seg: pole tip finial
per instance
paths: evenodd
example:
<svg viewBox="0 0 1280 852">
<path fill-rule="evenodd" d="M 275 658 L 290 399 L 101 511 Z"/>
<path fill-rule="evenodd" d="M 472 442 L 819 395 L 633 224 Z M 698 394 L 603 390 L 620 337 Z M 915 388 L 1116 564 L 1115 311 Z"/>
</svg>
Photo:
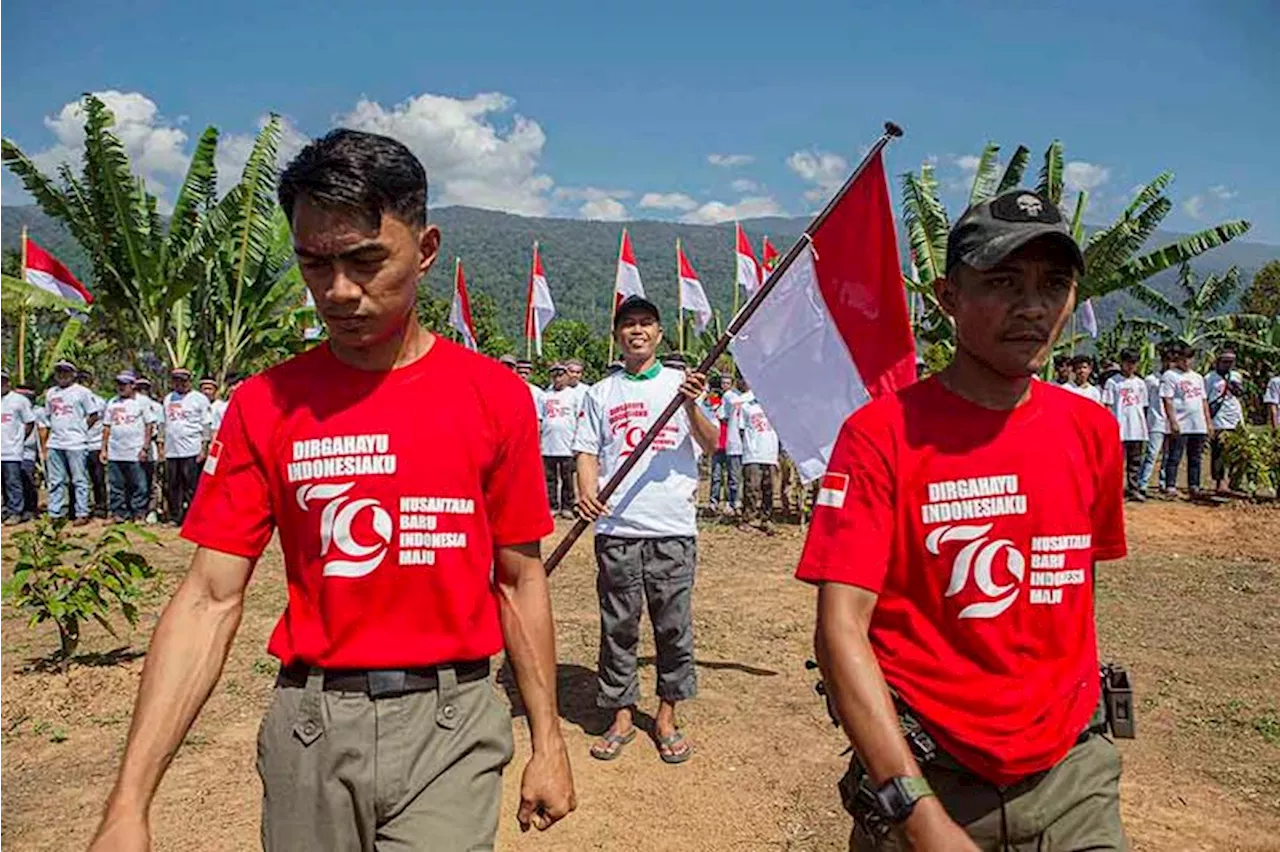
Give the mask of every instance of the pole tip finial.
<svg viewBox="0 0 1280 852">
<path fill-rule="evenodd" d="M 884 125 L 885 131 L 886 134 L 892 137 L 902 137 L 904 132 L 901 126 L 891 121 L 886 121 Z"/>
</svg>

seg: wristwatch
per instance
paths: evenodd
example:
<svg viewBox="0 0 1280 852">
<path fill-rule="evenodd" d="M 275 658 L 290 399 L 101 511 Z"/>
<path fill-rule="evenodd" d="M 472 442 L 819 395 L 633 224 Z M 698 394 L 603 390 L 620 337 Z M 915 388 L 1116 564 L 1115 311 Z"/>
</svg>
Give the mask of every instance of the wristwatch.
<svg viewBox="0 0 1280 852">
<path fill-rule="evenodd" d="M 874 793 L 876 809 L 885 820 L 896 825 L 905 822 L 912 812 L 918 801 L 926 797 L 935 795 L 925 778 L 918 776 L 898 776 L 890 779 Z"/>
</svg>

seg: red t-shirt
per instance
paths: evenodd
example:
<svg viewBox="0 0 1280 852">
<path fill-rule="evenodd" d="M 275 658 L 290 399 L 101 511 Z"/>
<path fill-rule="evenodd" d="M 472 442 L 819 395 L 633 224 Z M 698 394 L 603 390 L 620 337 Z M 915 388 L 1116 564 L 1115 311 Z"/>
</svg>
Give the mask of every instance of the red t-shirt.
<svg viewBox="0 0 1280 852">
<path fill-rule="evenodd" d="M 1058 763 L 1071 747 L 1096 707 L 1100 689 L 1092 591 L 1094 562 L 1124 557 L 1123 459 L 1117 424 L 1108 411 L 1090 400 L 1035 380 L 1028 401 L 1011 412 L 986 410 L 955 395 L 931 378 L 863 407 L 846 421 L 835 444 L 796 576 L 806 581 L 853 584 L 879 594 L 869 638 L 885 677 L 943 748 L 974 773 L 1002 785 Z"/>
<path fill-rule="evenodd" d="M 342 365 L 325 344 L 246 381 L 232 397 L 183 529 L 183 536 L 206 548 L 257 559 L 278 527 L 287 572 L 288 604 L 270 639 L 268 650 L 287 664 L 298 662 L 330 668 L 399 668 L 487 658 L 503 648 L 492 572 L 495 546 L 537 541 L 553 530 L 544 483 L 536 417 L 526 383 L 498 363 L 439 337 L 418 361 L 387 373 L 371 373 Z"/>
</svg>

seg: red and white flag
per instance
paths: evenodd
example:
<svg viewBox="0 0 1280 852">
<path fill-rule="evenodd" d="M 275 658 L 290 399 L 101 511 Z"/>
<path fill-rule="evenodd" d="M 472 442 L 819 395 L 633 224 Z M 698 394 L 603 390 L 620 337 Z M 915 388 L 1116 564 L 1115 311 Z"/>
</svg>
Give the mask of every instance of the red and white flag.
<svg viewBox="0 0 1280 852">
<path fill-rule="evenodd" d="M 773 270 L 780 258 L 780 253 L 772 246 L 766 234 L 762 239 L 762 247 L 761 264 L 762 270 L 761 281 L 763 282 Z"/>
<path fill-rule="evenodd" d="M 532 341 L 534 353 L 542 355 L 542 332 L 555 315 L 555 309 L 540 257 L 538 245 L 535 241 L 528 291 L 525 331 L 527 340 Z"/>
<path fill-rule="evenodd" d="M 478 351 L 478 344 L 473 322 L 463 269 L 459 257 L 455 264 L 455 271 L 454 288 L 448 321 L 450 326 L 458 332 L 464 345 L 472 351 Z"/>
<path fill-rule="evenodd" d="M 852 412 L 874 398 L 893 392 L 915 381 L 915 350 L 903 285 L 892 210 L 881 157 L 878 151 L 783 273 L 758 310 L 732 344 L 734 357 L 807 483 L 823 475 L 841 425 Z M 823 482 L 824 500 L 842 500 L 838 482 Z"/>
<path fill-rule="evenodd" d="M 615 288 L 614 309 L 629 296 L 638 296 L 643 298 L 645 295 L 628 232 L 624 227 L 622 233 L 615 282 Z"/>
<path fill-rule="evenodd" d="M 754 294 L 759 288 L 763 280 L 762 267 L 756 259 L 751 245 L 739 223 L 735 223 L 736 235 L 736 282 L 749 296 Z"/>
<path fill-rule="evenodd" d="M 86 305 L 93 304 L 94 297 L 62 263 L 28 237 L 23 252 L 25 260 L 25 279 L 27 283 L 62 299 Z"/>
<path fill-rule="evenodd" d="M 713 315 L 712 309 L 702 284 L 683 250 L 679 240 L 676 241 L 679 284 L 679 304 L 681 315 L 679 319 L 683 323 L 683 311 L 692 311 L 696 317 L 695 326 L 698 332 L 703 332 Z"/>
</svg>

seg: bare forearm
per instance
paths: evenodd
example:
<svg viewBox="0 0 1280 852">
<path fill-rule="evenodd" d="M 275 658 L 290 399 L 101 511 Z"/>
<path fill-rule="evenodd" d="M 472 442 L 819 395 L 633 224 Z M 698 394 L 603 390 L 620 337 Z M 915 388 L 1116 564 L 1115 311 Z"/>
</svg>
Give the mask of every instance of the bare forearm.
<svg viewBox="0 0 1280 852">
<path fill-rule="evenodd" d="M 579 494 L 595 497 L 598 492 L 598 456 L 580 453 L 576 457 L 575 466 L 576 482 Z"/>
<path fill-rule="evenodd" d="M 534 752 L 548 748 L 559 736 L 556 689 L 556 663 L 554 630 L 549 591 L 537 544 L 523 546 L 519 555 L 501 554 L 499 586 L 500 618 L 506 650 L 527 715 Z"/>
<path fill-rule="evenodd" d="M 890 692 L 867 638 L 865 625 L 861 625 L 842 607 L 820 600 L 815 647 L 825 682 L 835 704 L 842 726 L 876 785 L 896 776 L 917 776 L 921 773 L 902 734 Z"/>
<path fill-rule="evenodd" d="M 156 629 L 147 657 L 120 774 L 108 804 L 108 812 L 117 807 L 146 811 L 166 769 L 219 677 L 242 615 L 242 594 L 216 601 L 203 592 L 189 574 L 168 605 Z"/>
</svg>

